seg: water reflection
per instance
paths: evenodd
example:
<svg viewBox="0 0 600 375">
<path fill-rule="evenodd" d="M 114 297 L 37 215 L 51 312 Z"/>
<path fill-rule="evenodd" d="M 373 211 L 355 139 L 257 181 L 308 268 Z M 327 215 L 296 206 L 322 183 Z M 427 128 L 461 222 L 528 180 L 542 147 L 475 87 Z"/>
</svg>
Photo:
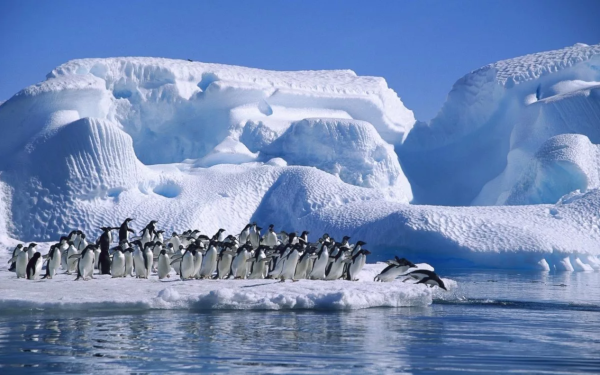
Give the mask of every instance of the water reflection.
<svg viewBox="0 0 600 375">
<path fill-rule="evenodd" d="M 202 370 L 210 372 L 305 373 L 319 372 L 344 373 L 351 371 L 364 373 L 425 372 L 432 370 L 468 370 L 487 373 L 515 370 L 530 372 L 558 372 L 569 370 L 600 372 L 600 338 L 597 334 L 600 324 L 600 280 L 598 274 L 498 273 L 457 273 L 451 276 L 460 281 L 460 290 L 429 307 L 371 309 L 346 312 L 292 311 L 266 312 L 233 311 L 221 312 L 157 311 L 124 315 L 115 314 L 27 312 L 0 315 L 0 373 L 11 373 L 5 369 L 20 369 L 30 373 L 77 372 L 197 372 Z"/>
</svg>

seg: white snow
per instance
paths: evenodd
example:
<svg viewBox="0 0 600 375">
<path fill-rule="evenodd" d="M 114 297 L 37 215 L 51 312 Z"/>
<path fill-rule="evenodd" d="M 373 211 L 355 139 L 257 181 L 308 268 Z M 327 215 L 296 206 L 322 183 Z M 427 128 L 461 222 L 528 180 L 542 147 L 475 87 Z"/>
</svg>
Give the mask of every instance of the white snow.
<svg viewBox="0 0 600 375">
<path fill-rule="evenodd" d="M 28 309 L 45 310 L 115 310 L 182 309 L 201 310 L 222 309 L 226 310 L 237 309 L 269 310 L 294 309 L 346 310 L 379 307 L 423 306 L 431 304 L 433 293 L 441 293 L 422 284 L 403 283 L 400 279 L 390 283 L 373 282 L 372 277 L 384 268 L 385 264 L 366 265 L 357 282 L 345 281 L 323 281 L 303 280 L 283 283 L 273 280 L 204 280 L 182 281 L 172 272 L 171 279 L 158 280 L 155 274 L 148 279 L 122 278 L 111 278 L 105 275 L 96 275 L 94 280 L 74 282 L 74 275 L 59 274 L 50 280 L 33 280 L 17 279 L 15 273 L 7 272 L 4 264 L 0 269 L 0 307 L 3 311 Z M 455 281 L 444 279 L 449 291 L 456 287 Z"/>
<path fill-rule="evenodd" d="M 397 255 L 436 265 L 586 271 L 600 269 L 600 182 L 598 145 L 600 141 L 600 46 L 578 45 L 561 50 L 541 53 L 495 63 L 468 74 L 456 83 L 441 111 L 430 124 L 415 123 L 414 117 L 382 78 L 357 76 L 349 71 L 275 72 L 231 66 L 152 58 L 77 59 L 55 69 L 43 82 L 25 89 L 0 106 L 0 241 L 6 250 L 19 241 L 54 241 L 76 227 L 95 237 L 100 226 L 117 226 L 127 217 L 135 218 L 134 229 L 140 229 L 153 218 L 168 232 L 198 229 L 211 236 L 220 227 L 235 235 L 252 220 L 264 227 L 274 223 L 277 231 L 311 230 L 311 240 L 326 232 L 338 239 L 345 235 L 367 242 L 371 262 Z M 142 304 L 184 301 L 189 306 L 211 298 L 228 307 L 249 298 L 248 306 L 284 306 L 274 301 L 287 299 L 288 291 L 249 297 L 243 293 L 202 289 L 193 296 L 183 286 L 170 290 L 152 286 L 144 300 L 128 296 Z M 293 306 L 345 304 L 345 293 L 333 298 L 330 290 L 314 291 L 303 283 L 288 287 Z M 363 296 L 353 306 L 390 304 L 374 286 L 376 303 Z M 450 207 L 407 204 L 414 194 L 414 204 L 497 205 L 488 207 Z M 409 298 L 411 293 L 399 288 L 397 294 Z M 210 297 L 213 291 L 230 297 Z M 344 290 L 333 282 L 331 290 Z M 356 295 L 369 294 L 358 287 Z"/>
<path fill-rule="evenodd" d="M 403 169 L 412 185 L 415 201 L 421 204 L 475 205 L 505 204 L 510 191 L 519 183 L 541 145 L 553 136 L 571 133 L 586 135 L 594 145 L 600 143 L 600 93 L 598 83 L 600 79 L 600 45 L 577 45 L 559 50 L 538 53 L 497 62 L 471 72 L 456 82 L 439 114 L 428 124 L 419 123 L 412 130 L 403 145 L 397 146 Z M 556 203 L 553 195 L 541 203 Z M 520 204 L 539 203 L 533 200 L 520 202 Z"/>
</svg>

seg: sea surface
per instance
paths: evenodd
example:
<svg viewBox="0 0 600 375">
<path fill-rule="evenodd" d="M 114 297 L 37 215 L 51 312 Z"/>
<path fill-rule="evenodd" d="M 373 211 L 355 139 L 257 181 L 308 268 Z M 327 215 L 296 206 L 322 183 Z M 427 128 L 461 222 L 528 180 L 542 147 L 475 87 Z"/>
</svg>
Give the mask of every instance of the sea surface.
<svg viewBox="0 0 600 375">
<path fill-rule="evenodd" d="M 154 311 L 136 313 L 60 312 L 29 311 L 0 313 L 0 374 L 27 373 L 210 373 L 397 373 L 523 373 L 527 374 L 600 373 L 600 273 L 561 273 L 456 270 L 439 273 L 458 281 L 459 287 L 425 308 L 381 308 L 347 311 Z"/>
</svg>

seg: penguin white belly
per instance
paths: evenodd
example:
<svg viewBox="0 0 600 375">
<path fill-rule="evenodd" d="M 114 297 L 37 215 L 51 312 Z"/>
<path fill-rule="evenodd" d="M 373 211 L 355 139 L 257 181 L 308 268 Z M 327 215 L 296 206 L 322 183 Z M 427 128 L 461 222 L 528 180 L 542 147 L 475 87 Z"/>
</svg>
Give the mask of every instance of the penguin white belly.
<svg viewBox="0 0 600 375">
<path fill-rule="evenodd" d="M 145 270 L 144 257 L 142 251 L 138 249 L 136 249 L 133 254 L 133 258 L 136 277 L 139 278 L 144 278 L 145 276 Z"/>
<path fill-rule="evenodd" d="M 111 274 L 113 278 L 120 277 L 124 277 L 125 275 L 125 255 L 120 251 L 116 251 L 113 255 L 112 261 L 111 264 Z"/>
<path fill-rule="evenodd" d="M 61 248 L 61 268 L 66 271 L 68 270 L 68 251 L 69 247 L 65 247 L 67 248 Z"/>
<path fill-rule="evenodd" d="M 263 241 L 266 246 L 273 247 L 277 246 L 277 242 L 278 242 L 276 234 L 272 232 L 270 232 L 266 234 L 263 240 Z"/>
<path fill-rule="evenodd" d="M 267 268 L 266 266 L 267 262 L 263 259 L 259 259 L 258 261 L 255 261 L 250 274 L 249 279 L 263 279 L 265 276 L 265 272 Z"/>
<path fill-rule="evenodd" d="M 133 277 L 133 256 L 132 252 L 128 251 L 124 253 L 125 263 L 125 271 L 124 276 L 129 276 Z"/>
<path fill-rule="evenodd" d="M 312 270 L 310 273 L 310 279 L 317 280 L 321 280 L 325 279 L 325 273 L 329 258 L 328 254 L 321 254 L 321 256 L 315 260 L 315 262 Z"/>
<path fill-rule="evenodd" d="M 384 269 L 384 271 L 375 277 L 375 281 L 387 282 L 391 282 L 393 281 L 399 276 L 407 271 L 410 267 L 408 266 L 395 266 L 388 269 Z"/>
<path fill-rule="evenodd" d="M 231 268 L 234 278 L 240 278 L 245 279 L 247 276 L 247 252 L 244 251 L 239 254 L 233 259 Z"/>
<path fill-rule="evenodd" d="M 229 277 L 231 269 L 232 261 L 233 258 L 231 254 L 223 254 L 218 262 L 218 266 L 217 264 L 219 278 L 221 279 Z"/>
<path fill-rule="evenodd" d="M 329 280 L 335 280 L 339 279 L 342 275 L 344 267 L 343 268 L 344 263 L 343 262 L 342 257 L 339 257 L 331 266 L 331 268 L 329 272 L 324 279 Z"/>
<path fill-rule="evenodd" d="M 57 248 L 54 253 L 54 255 L 48 262 L 48 266 L 47 264 L 48 270 L 49 278 L 53 278 L 61 264 L 62 257 L 61 253 Z"/>
<path fill-rule="evenodd" d="M 217 264 L 217 251 L 215 247 L 211 247 L 204 256 L 204 260 L 200 272 L 200 277 L 212 277 L 212 274 L 215 272 Z"/>
<path fill-rule="evenodd" d="M 167 254 L 161 254 L 159 255 L 158 264 L 158 275 L 159 279 L 164 279 L 165 277 L 169 277 L 169 274 L 171 270 L 170 259 L 169 255 Z"/>
<path fill-rule="evenodd" d="M 187 251 L 184 255 L 180 264 L 180 276 L 183 280 L 191 278 L 193 276 L 194 268 L 194 257 L 192 253 L 188 252 Z"/>
<path fill-rule="evenodd" d="M 294 278 L 295 279 L 297 280 L 306 278 L 308 267 L 310 261 L 310 257 L 306 257 L 299 262 L 298 262 L 295 273 Z"/>
<path fill-rule="evenodd" d="M 27 278 L 26 272 L 27 266 L 29 259 L 28 253 L 26 251 L 22 251 L 17 257 L 16 264 L 16 270 L 17 278 Z"/>
<path fill-rule="evenodd" d="M 366 261 L 366 256 L 362 254 L 355 258 L 354 262 L 351 263 L 349 267 L 348 272 L 349 279 L 353 281 L 357 280 L 357 277 L 359 273 L 362 269 L 363 268 Z"/>
<path fill-rule="evenodd" d="M 67 274 L 71 274 L 72 272 L 76 272 L 77 268 L 78 260 L 77 258 L 71 258 L 72 255 L 75 255 L 79 253 L 77 249 L 73 246 L 70 246 L 67 252 Z"/>
<path fill-rule="evenodd" d="M 299 257 L 299 253 L 296 251 L 292 251 L 288 257 L 284 259 L 283 268 L 280 277 L 283 280 L 290 279 L 294 279 L 295 272 Z"/>
<path fill-rule="evenodd" d="M 94 268 L 97 269 L 98 269 L 98 267 L 100 255 L 101 250 L 99 248 L 94 250 L 95 255 L 94 260 L 95 258 L 94 264 Z"/>
<path fill-rule="evenodd" d="M 152 269 L 153 263 L 153 253 L 151 249 L 147 248 L 144 252 L 144 272 L 145 270 L 144 278 L 148 278 Z"/>
<path fill-rule="evenodd" d="M 88 278 L 93 278 L 93 273 L 95 257 L 93 251 L 87 251 L 84 256 L 80 257 L 77 265 L 79 275 L 85 280 Z"/>
<path fill-rule="evenodd" d="M 200 272 L 202 264 L 203 256 L 201 252 L 197 252 L 196 256 L 194 258 L 194 266 L 193 277 L 196 278 L 200 278 Z"/>
</svg>

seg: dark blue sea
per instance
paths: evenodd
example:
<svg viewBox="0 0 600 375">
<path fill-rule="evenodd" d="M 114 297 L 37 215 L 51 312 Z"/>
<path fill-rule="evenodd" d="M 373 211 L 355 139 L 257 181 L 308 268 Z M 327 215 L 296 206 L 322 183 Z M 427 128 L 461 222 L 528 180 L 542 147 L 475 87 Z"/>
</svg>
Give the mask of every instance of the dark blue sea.
<svg viewBox="0 0 600 375">
<path fill-rule="evenodd" d="M 143 313 L 58 312 L 30 311 L 0 313 L 0 374 L 55 373 L 228 373 L 410 373 L 419 374 L 442 373 L 500 373 L 549 374 L 600 373 L 600 273 L 558 273 L 456 270 L 444 272 L 443 276 L 459 281 L 459 288 L 424 308 L 382 308 L 348 311 L 151 311 Z"/>
</svg>

